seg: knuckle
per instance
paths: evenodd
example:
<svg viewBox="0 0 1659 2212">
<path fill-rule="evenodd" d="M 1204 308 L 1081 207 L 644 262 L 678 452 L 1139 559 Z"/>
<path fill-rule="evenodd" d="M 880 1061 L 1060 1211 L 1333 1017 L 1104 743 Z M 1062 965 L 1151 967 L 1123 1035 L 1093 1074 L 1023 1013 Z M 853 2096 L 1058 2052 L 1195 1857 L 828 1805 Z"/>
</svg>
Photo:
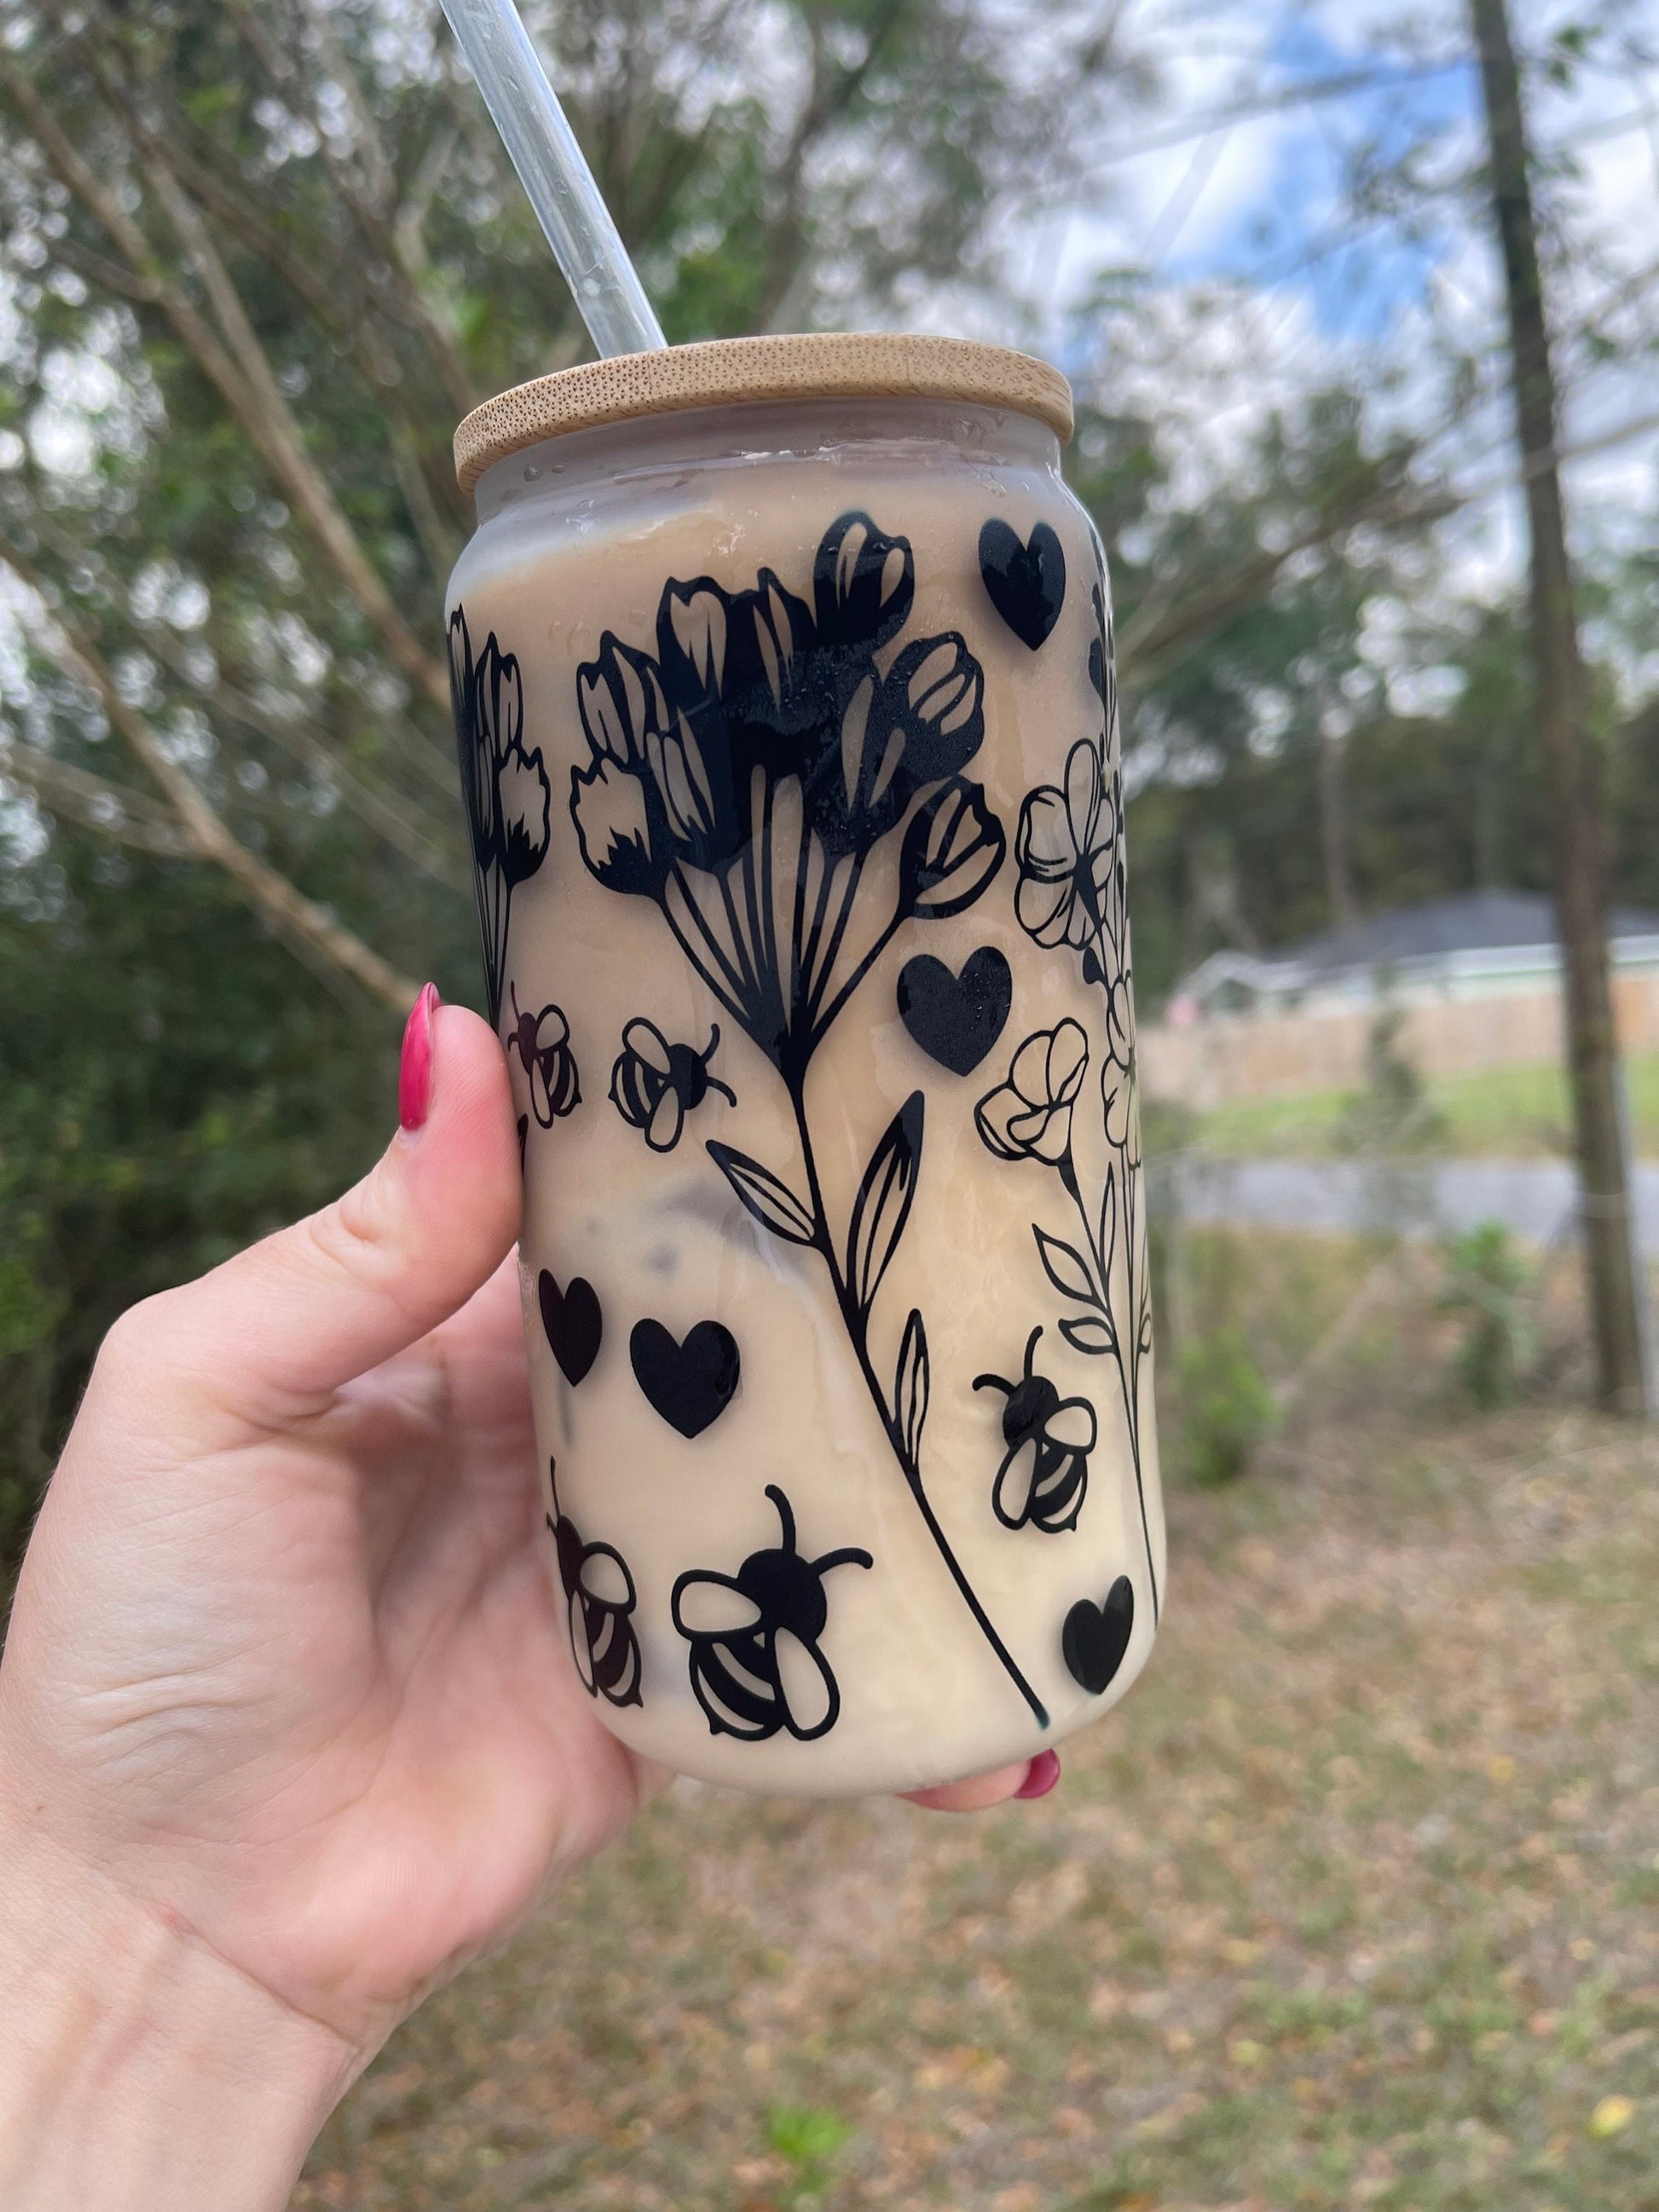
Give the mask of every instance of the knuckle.
<svg viewBox="0 0 1659 2212">
<path fill-rule="evenodd" d="M 379 1169 L 345 1193 L 337 1203 L 308 1218 L 301 1226 L 313 1252 L 328 1267 L 374 1290 L 394 1293 L 405 1269 L 404 1225 Z"/>
<path fill-rule="evenodd" d="M 193 1330 L 189 1317 L 189 1286 L 155 1293 L 137 1302 L 115 1319 L 99 1347 L 88 1382 L 83 1404 L 96 1407 L 113 1404 L 128 1419 L 140 1407 L 154 1407 L 158 1391 L 166 1392 L 190 1370 Z"/>
<path fill-rule="evenodd" d="M 162 1291 L 143 1298 L 125 1310 L 107 1330 L 94 1360 L 94 1376 L 118 1381 L 153 1370 L 177 1335 L 172 1309 L 177 1304 L 173 1292 Z"/>
</svg>

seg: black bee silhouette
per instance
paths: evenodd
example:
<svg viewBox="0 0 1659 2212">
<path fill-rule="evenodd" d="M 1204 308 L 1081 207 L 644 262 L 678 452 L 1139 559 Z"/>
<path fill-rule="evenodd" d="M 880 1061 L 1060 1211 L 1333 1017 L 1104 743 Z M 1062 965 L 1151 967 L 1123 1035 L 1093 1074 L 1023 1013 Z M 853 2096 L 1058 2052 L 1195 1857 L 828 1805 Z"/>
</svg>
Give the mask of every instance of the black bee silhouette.
<svg viewBox="0 0 1659 2212">
<path fill-rule="evenodd" d="M 550 1459 L 550 1476 L 553 1483 L 554 1513 L 546 1519 L 554 1537 L 560 1577 L 568 1607 L 570 1638 L 578 1675 L 588 1693 L 619 1707 L 641 1705 L 640 1649 L 631 1618 L 637 1601 L 633 1577 L 617 1550 L 605 1543 L 584 1543 L 574 1522 L 559 1509 L 555 1462 Z"/>
<path fill-rule="evenodd" d="M 872 1568 L 872 1557 L 862 1549 L 845 1548 L 810 1561 L 798 1554 L 793 1513 L 782 1490 L 769 1484 L 764 1493 L 778 1510 L 782 1533 L 778 1548 L 750 1553 L 734 1577 L 700 1571 L 682 1573 L 672 1590 L 672 1607 L 675 1628 L 691 1644 L 691 1685 L 714 1735 L 728 1734 L 750 1741 L 767 1740 L 784 1729 L 803 1742 L 825 1735 L 838 1717 L 841 1698 L 835 1676 L 817 1646 L 828 1618 L 822 1578 L 831 1569 L 848 1563 Z"/>
<path fill-rule="evenodd" d="M 1033 1360 L 1042 1328 L 1032 1331 L 1025 1349 L 1024 1374 L 1017 1382 L 988 1374 L 975 1378 L 974 1389 L 994 1387 L 1007 1395 L 1001 1424 L 1007 1449 L 994 1481 L 992 1502 L 998 1521 L 1011 1530 L 1031 1524 L 1048 1533 L 1075 1528 L 1086 1492 L 1089 1455 L 1098 1437 L 1096 1417 L 1091 1403 L 1082 1397 L 1062 1400 L 1054 1382 L 1033 1373 Z"/>
<path fill-rule="evenodd" d="M 700 1054 L 692 1045 L 669 1042 L 652 1022 L 638 1018 L 629 1021 L 623 1033 L 623 1049 L 613 1066 L 609 1094 L 625 1121 L 643 1133 L 649 1148 L 659 1152 L 671 1152 L 679 1141 L 686 1114 L 697 1109 L 710 1091 L 719 1091 L 730 1103 L 736 1104 L 735 1093 L 708 1072 L 720 1036 L 718 1024 L 712 1026 L 708 1046 Z"/>
<path fill-rule="evenodd" d="M 550 1128 L 555 1119 L 570 1113 L 580 1102 L 579 1074 L 570 1042 L 568 1018 L 556 1005 L 550 1004 L 535 1015 L 520 1012 L 514 986 L 510 988 L 513 1023 L 507 1048 L 517 1053 L 530 1080 L 532 1109 L 538 1125 Z"/>
</svg>

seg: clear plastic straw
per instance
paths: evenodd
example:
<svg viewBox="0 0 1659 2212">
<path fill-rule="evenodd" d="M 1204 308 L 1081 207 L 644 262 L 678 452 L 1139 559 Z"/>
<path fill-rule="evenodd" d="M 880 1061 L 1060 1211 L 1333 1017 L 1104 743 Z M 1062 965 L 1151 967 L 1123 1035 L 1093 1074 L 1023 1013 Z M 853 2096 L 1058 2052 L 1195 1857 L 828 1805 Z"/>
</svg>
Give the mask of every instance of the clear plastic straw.
<svg viewBox="0 0 1659 2212">
<path fill-rule="evenodd" d="M 605 356 L 660 349 L 667 343 L 587 163 L 512 0 L 441 0 L 447 16 L 600 356 Z"/>
</svg>

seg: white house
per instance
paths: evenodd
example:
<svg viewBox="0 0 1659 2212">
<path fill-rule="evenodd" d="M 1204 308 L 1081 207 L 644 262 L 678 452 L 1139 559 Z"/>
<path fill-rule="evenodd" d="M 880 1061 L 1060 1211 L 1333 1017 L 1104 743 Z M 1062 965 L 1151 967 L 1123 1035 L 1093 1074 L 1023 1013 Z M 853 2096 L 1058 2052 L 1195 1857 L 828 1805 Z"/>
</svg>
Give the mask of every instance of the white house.
<svg viewBox="0 0 1659 2212">
<path fill-rule="evenodd" d="M 1381 999 L 1406 1008 L 1557 990 L 1561 963 L 1551 902 L 1539 895 L 1486 890 L 1448 896 L 1381 913 L 1347 930 L 1328 933 L 1267 956 L 1220 950 L 1184 978 L 1168 1004 L 1164 1018 L 1176 1028 L 1218 1016 L 1323 1015 L 1373 1007 Z M 1659 913 L 1618 908 L 1610 916 L 1610 947 L 1615 975 L 1659 979 Z"/>
</svg>

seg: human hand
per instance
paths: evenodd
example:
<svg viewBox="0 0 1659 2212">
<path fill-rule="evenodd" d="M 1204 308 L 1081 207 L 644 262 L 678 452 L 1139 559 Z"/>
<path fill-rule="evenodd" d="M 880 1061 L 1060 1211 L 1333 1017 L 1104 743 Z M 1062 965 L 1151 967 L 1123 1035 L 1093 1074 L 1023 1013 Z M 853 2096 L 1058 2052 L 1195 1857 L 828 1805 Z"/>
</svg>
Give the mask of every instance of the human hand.
<svg viewBox="0 0 1659 2212">
<path fill-rule="evenodd" d="M 0 1680 L 0 2010 L 28 1980 L 31 2027 L 0 2054 L 0 2199 L 9 2206 L 280 2205 L 321 2118 L 394 2027 L 434 1984 L 508 1932 L 546 1887 L 619 1829 L 656 1778 L 602 1726 L 578 1683 L 552 1599 L 513 1249 L 519 1202 L 516 1131 L 503 1059 L 486 1025 L 424 994 L 404 1045 L 404 1126 L 368 1177 L 333 1206 L 124 1317 L 104 1346 L 24 1562 Z M 966 1810 L 1048 1783 L 1023 1765 L 920 1799 Z"/>
</svg>

